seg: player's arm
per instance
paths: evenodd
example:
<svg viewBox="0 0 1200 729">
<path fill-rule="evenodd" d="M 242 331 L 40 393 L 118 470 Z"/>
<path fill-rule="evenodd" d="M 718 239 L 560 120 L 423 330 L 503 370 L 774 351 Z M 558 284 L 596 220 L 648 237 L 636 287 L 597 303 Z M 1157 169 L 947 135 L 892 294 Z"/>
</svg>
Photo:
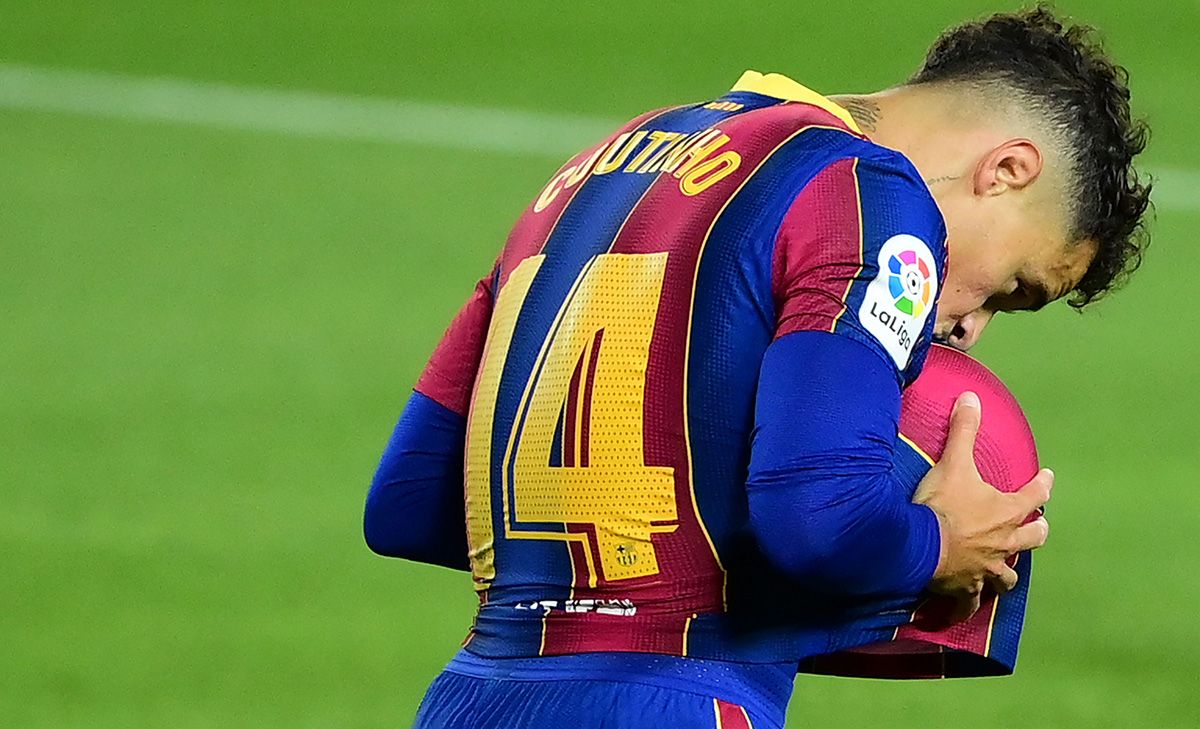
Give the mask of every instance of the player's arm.
<svg viewBox="0 0 1200 729">
<path fill-rule="evenodd" d="M 463 459 L 467 414 L 473 384 L 481 357 L 493 306 L 493 281 L 490 277 L 480 281 L 468 302 L 463 306 L 432 355 L 413 392 L 388 443 L 368 493 L 364 517 L 364 536 L 369 547 L 376 553 L 459 569 L 469 568 L 464 524 Z"/>
<path fill-rule="evenodd" d="M 767 557 L 792 577 L 822 591 L 848 595 L 917 594 L 929 583 L 939 562 L 941 542 L 938 520 L 931 508 L 914 504 L 892 473 L 893 447 L 900 415 L 901 386 L 926 345 L 942 260 L 943 223 L 927 194 L 899 172 L 872 162 L 851 159 L 833 163 L 810 182 L 792 204 L 777 235 L 773 273 L 777 320 L 776 339 L 765 355 L 760 375 L 748 489 L 752 526 Z M 887 288 L 893 256 L 921 264 L 913 267 L 916 297 L 900 312 Z"/>
<path fill-rule="evenodd" d="M 774 270 L 778 336 L 763 360 L 748 485 L 751 524 L 765 553 L 779 568 L 816 589 L 847 595 L 916 594 L 933 580 L 958 594 L 962 584 L 982 581 L 987 569 L 1008 569 L 988 551 L 1001 543 L 1015 551 L 1040 545 L 1036 534 L 1016 534 L 1010 513 L 1039 498 L 1031 492 L 1017 503 L 968 503 L 953 493 L 999 496 L 958 458 L 932 469 L 927 481 L 956 485 L 921 505 L 909 503 L 907 490 L 892 472 L 892 452 L 899 417 L 901 384 L 916 375 L 932 332 L 933 302 L 923 296 L 927 280 L 936 291 L 944 254 L 942 221 L 914 170 L 900 165 L 849 161 L 833 164 L 809 184 L 793 204 L 779 232 Z M 968 410 L 952 421 L 952 442 L 946 447 L 970 456 L 973 440 Z M 966 534 L 986 525 L 991 531 L 987 548 Z M 894 273 L 900 273 L 900 290 L 891 284 Z"/>
<path fill-rule="evenodd" d="M 915 595 L 924 589 L 933 576 L 940 557 L 940 529 L 933 510 L 913 503 L 892 472 L 892 455 L 901 395 L 893 373 L 863 344 L 825 332 L 800 331 L 780 338 L 768 349 L 761 371 L 748 491 L 752 527 L 767 558 L 793 578 L 820 592 L 848 595 Z"/>
</svg>

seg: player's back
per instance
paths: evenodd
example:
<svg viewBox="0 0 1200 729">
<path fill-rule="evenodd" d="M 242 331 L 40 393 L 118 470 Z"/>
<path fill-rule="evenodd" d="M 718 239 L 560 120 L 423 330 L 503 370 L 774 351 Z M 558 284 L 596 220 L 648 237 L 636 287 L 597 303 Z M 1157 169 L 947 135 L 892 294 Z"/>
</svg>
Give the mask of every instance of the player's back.
<svg viewBox="0 0 1200 729">
<path fill-rule="evenodd" d="M 854 212 L 871 187 L 904 187 L 938 215 L 919 177 L 903 157 L 865 141 L 845 111 L 788 79 L 756 76 L 717 101 L 648 113 L 572 159 L 552 178 L 514 227 L 490 281 L 496 301 L 472 401 L 467 437 L 467 514 L 473 576 L 482 603 L 467 648 L 483 656 L 531 656 L 620 650 L 717 658 L 730 655 L 727 570 L 748 519 L 745 490 L 758 370 L 768 344 L 788 331 L 844 327 L 843 310 L 868 306 L 870 293 L 850 286 L 864 266 L 861 228 L 839 231 L 851 250 L 831 250 L 813 233 L 828 225 L 854 226 Z M 930 281 L 939 264 L 927 247 L 909 252 L 916 283 L 909 311 L 933 308 Z M 804 232 L 781 244 L 786 215 L 801 204 L 839 207 L 806 219 Z M 900 362 L 927 331 L 890 328 L 889 353 Z M 805 274 L 803 306 L 788 299 L 790 282 Z M 766 92 L 786 82 L 786 100 Z M 767 650 L 756 660 L 786 659 Z"/>
</svg>

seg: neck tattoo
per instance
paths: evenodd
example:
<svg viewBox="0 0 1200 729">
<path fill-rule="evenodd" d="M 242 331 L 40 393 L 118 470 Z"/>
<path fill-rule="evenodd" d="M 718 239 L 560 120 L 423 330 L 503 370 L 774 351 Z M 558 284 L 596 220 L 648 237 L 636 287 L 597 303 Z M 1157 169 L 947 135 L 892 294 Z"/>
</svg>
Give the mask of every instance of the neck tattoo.
<svg viewBox="0 0 1200 729">
<path fill-rule="evenodd" d="M 875 132 L 881 115 L 881 110 L 878 104 L 870 99 L 858 96 L 842 96 L 835 99 L 837 103 L 848 111 L 859 128 L 866 132 Z"/>
<path fill-rule="evenodd" d="M 938 177 L 930 178 L 925 180 L 925 184 L 928 186 L 932 186 L 939 183 L 954 181 L 962 179 L 962 176 L 957 176 L 947 175 Z"/>
</svg>

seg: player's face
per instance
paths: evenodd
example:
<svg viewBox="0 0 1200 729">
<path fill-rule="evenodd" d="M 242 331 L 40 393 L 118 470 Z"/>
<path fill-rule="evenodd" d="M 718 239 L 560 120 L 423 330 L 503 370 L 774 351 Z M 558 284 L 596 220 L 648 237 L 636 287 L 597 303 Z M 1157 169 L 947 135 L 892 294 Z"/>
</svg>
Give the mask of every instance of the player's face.
<svg viewBox="0 0 1200 729">
<path fill-rule="evenodd" d="M 1034 311 L 1069 293 L 1079 282 L 1096 254 L 1095 241 L 1073 241 L 1029 219 L 1025 224 L 1015 223 L 1000 237 L 991 232 L 981 235 L 950 236 L 947 274 L 938 310 L 935 335 L 960 349 L 968 349 L 978 342 L 983 332 L 997 312 Z"/>
</svg>

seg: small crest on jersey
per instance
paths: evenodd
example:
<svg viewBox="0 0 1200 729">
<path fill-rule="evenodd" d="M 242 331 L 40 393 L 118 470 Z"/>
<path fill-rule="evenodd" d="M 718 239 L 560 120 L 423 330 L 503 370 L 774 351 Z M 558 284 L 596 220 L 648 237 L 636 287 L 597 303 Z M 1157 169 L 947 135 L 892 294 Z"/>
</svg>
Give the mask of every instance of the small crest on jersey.
<svg viewBox="0 0 1200 729">
<path fill-rule="evenodd" d="M 860 321 L 866 330 L 876 337 L 901 370 L 906 368 L 916 341 L 920 335 L 936 300 L 938 287 L 937 265 L 927 244 L 916 236 L 901 234 L 888 239 L 878 251 L 878 273 L 870 283 L 858 312 Z"/>
<path fill-rule="evenodd" d="M 631 543 L 621 543 L 615 549 L 617 562 L 623 566 L 630 567 L 636 564 L 638 560 L 638 555 L 636 545 Z"/>
</svg>

